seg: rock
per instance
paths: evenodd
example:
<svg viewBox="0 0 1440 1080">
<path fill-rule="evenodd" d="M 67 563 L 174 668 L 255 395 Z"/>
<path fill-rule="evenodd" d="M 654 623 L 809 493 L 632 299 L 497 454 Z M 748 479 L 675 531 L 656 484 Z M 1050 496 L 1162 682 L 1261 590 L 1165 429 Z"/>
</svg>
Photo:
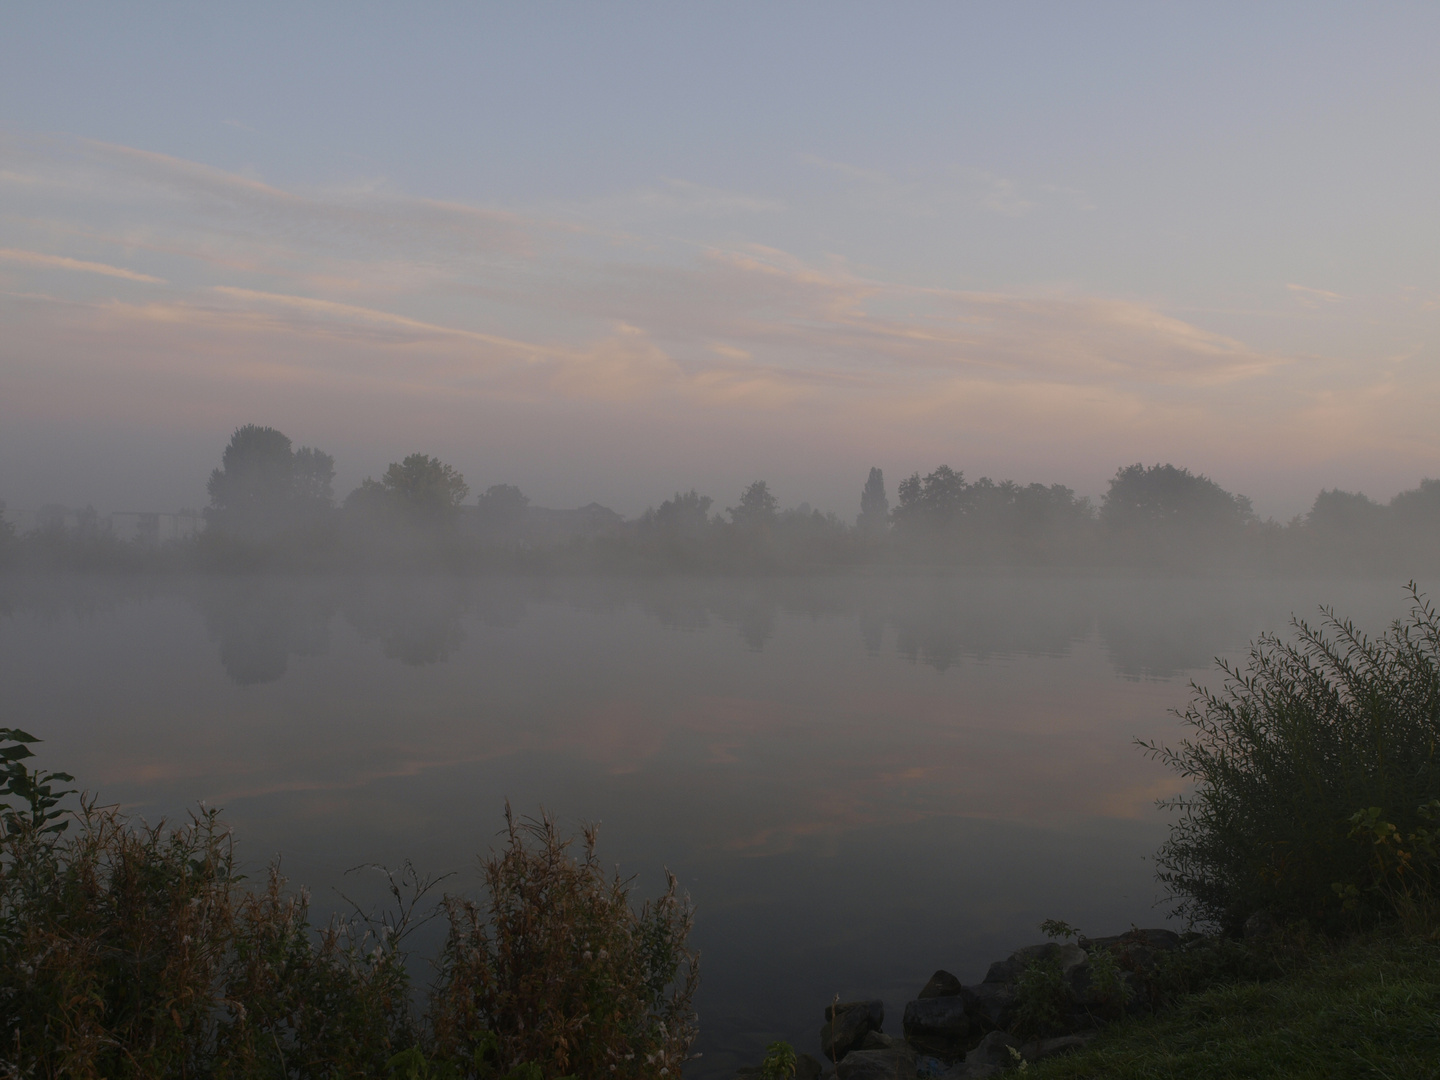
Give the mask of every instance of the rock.
<svg viewBox="0 0 1440 1080">
<path fill-rule="evenodd" d="M 889 1049 L 861 1050 L 852 1051 L 838 1062 L 837 1080 L 914 1080 L 916 1059 L 913 1054 L 902 1048 L 902 1044 Z"/>
<path fill-rule="evenodd" d="M 906 1005 L 903 1017 L 903 1028 L 905 1039 L 920 1052 L 947 1059 L 959 1057 L 970 1034 L 972 1024 L 962 995 L 917 999 Z"/>
<path fill-rule="evenodd" d="M 895 1042 L 893 1037 L 882 1032 L 876 1031 L 867 1031 L 858 1049 L 864 1050 L 887 1049 L 892 1048 Z"/>
<path fill-rule="evenodd" d="M 955 996 L 961 995 L 963 989 L 962 985 L 957 977 L 947 971 L 937 970 L 916 997 L 921 1000 Z"/>
<path fill-rule="evenodd" d="M 1038 960 L 1048 960 L 1059 957 L 1062 972 L 1086 961 L 1085 951 L 1073 942 L 1060 943 L 1050 942 L 1019 949 L 1004 960 L 992 963 L 983 982 L 988 983 L 1013 984 L 1028 965 Z"/>
<path fill-rule="evenodd" d="M 1016 994 L 1012 983 L 987 982 L 964 988 L 963 998 L 973 1024 L 978 1028 L 1007 1029 L 1013 1020 L 1016 1009 Z"/>
<path fill-rule="evenodd" d="M 882 1000 L 875 999 L 843 1003 L 825 1007 L 826 1022 L 821 1029 L 820 1036 L 822 1057 L 828 1060 L 841 1059 L 859 1048 L 867 1032 L 880 1031 L 883 1026 L 884 1011 Z"/>
<path fill-rule="evenodd" d="M 985 1036 L 976 1047 L 966 1054 L 964 1064 L 969 1065 L 993 1065 L 1001 1069 L 1013 1066 L 1016 1062 L 1016 1057 L 1010 1050 L 1020 1051 L 1020 1043 L 1005 1031 L 994 1031 Z"/>
<path fill-rule="evenodd" d="M 1164 929 L 1145 929 L 1135 928 L 1123 934 L 1108 937 L 1094 938 L 1081 937 L 1078 942 L 1087 953 L 1098 947 L 1116 951 L 1128 946 L 1140 945 L 1158 952 L 1172 951 L 1181 948 L 1183 943 L 1181 936 L 1172 931 Z"/>
<path fill-rule="evenodd" d="M 1067 1035 L 1028 1043 L 1020 1047 L 1021 1057 L 1027 1061 L 1038 1061 L 1053 1057 L 1082 1048 L 1094 1037 L 1092 1033 Z"/>
</svg>

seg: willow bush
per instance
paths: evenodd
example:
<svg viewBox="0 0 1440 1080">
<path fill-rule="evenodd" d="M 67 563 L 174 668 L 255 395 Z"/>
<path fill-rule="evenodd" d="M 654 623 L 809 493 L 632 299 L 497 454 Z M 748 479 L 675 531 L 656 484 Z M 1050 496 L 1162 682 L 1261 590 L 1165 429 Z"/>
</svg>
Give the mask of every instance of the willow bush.
<svg viewBox="0 0 1440 1080">
<path fill-rule="evenodd" d="M 1160 878 L 1170 889 L 1182 914 L 1235 931 L 1255 911 L 1337 927 L 1352 919 L 1393 914 L 1398 896 L 1413 901 L 1432 891 L 1431 862 L 1422 844 L 1440 789 L 1436 752 L 1440 734 L 1440 618 L 1412 581 L 1410 613 L 1373 639 L 1326 608 L 1318 627 L 1293 619 L 1294 641 L 1266 634 L 1253 644 L 1243 667 L 1219 662 L 1225 681 L 1217 693 L 1192 684 L 1193 702 L 1180 716 L 1191 732 L 1175 749 L 1141 744 L 1192 784 L 1192 792 L 1161 805 L 1179 812 L 1157 857 Z M 1376 829 L 1409 845 L 1402 858 L 1376 858 Z"/>
</svg>

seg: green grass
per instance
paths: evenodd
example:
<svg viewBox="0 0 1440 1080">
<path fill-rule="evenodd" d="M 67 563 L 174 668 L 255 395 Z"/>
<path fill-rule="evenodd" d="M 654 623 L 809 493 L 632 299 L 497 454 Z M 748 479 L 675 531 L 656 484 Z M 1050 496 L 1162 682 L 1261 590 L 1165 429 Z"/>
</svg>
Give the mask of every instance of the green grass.
<svg viewBox="0 0 1440 1080">
<path fill-rule="evenodd" d="M 1034 1065 L 1025 1071 L 1027 1080 L 1160 1080 L 1242 1078 L 1413 1080 L 1440 1077 L 1440 943 L 1388 930 L 1360 936 L 1332 949 L 1317 948 L 1288 974 L 1267 982 L 1237 982 L 1185 997 L 1160 1015 L 1122 1022 L 1103 1031 L 1087 1049 L 1068 1057 Z"/>
</svg>

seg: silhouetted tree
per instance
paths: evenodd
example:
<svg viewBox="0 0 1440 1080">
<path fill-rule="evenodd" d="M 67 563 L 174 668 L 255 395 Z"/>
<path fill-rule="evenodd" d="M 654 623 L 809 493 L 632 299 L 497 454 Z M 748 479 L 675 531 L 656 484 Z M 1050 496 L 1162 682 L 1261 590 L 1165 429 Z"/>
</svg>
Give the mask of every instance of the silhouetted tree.
<svg viewBox="0 0 1440 1080">
<path fill-rule="evenodd" d="M 897 528 L 908 535 L 944 531 L 964 515 L 969 503 L 967 487 L 963 474 L 943 465 L 922 479 L 917 471 L 901 483 L 898 490 L 898 504 L 891 516 Z"/>
<path fill-rule="evenodd" d="M 1211 532 L 1237 528 L 1254 518 L 1250 500 L 1243 495 L 1233 495 L 1208 478 L 1168 464 L 1145 467 L 1139 463 L 1118 470 L 1104 498 L 1100 514 L 1102 523 L 1112 530 L 1155 530 Z"/>
<path fill-rule="evenodd" d="M 764 480 L 754 482 L 747 487 L 742 495 L 738 506 L 727 510 L 735 524 L 748 527 L 772 526 L 776 522 L 778 501 L 768 488 L 768 484 Z"/>
<path fill-rule="evenodd" d="M 381 480 L 381 485 L 404 515 L 412 521 L 437 523 L 450 522 L 469 491 L 462 475 L 449 465 L 427 455 L 416 453 L 408 456 L 399 463 L 391 463 Z"/>
<path fill-rule="evenodd" d="M 254 540 L 267 538 L 333 505 L 334 458 L 309 446 L 293 452 L 290 438 L 275 429 L 252 424 L 237 428 L 223 453 L 221 467 L 214 470 L 206 486 L 211 505 L 203 511 L 208 527 L 240 538 Z"/>
<path fill-rule="evenodd" d="M 1332 489 L 1319 492 L 1305 520 L 1306 527 L 1318 533 L 1333 536 L 1373 534 L 1379 528 L 1386 515 L 1386 509 L 1363 494 Z"/>
<path fill-rule="evenodd" d="M 249 424 L 237 429 L 223 452 L 221 467 L 214 469 L 206 486 L 211 505 L 205 510 L 207 524 L 224 532 L 251 539 L 267 536 L 287 525 L 293 492 L 294 459 L 291 440 L 276 429 Z"/>
<path fill-rule="evenodd" d="M 889 502 L 886 492 L 882 469 L 872 466 L 861 494 L 861 507 L 856 526 L 867 535 L 876 536 L 883 534 L 887 528 L 889 513 Z"/>
<path fill-rule="evenodd" d="M 0 499 L 0 563 L 7 561 L 15 548 L 15 527 L 8 519 L 6 515 L 6 503 Z"/>
<path fill-rule="evenodd" d="M 707 496 L 701 496 L 693 489 L 685 493 L 676 493 L 672 499 L 665 500 L 658 509 L 648 509 L 640 520 L 640 530 L 654 532 L 673 538 L 700 538 L 710 526 L 709 512 L 714 500 Z"/>
<path fill-rule="evenodd" d="M 304 446 L 293 454 L 293 494 L 297 502 L 306 509 L 327 510 L 333 507 L 334 499 L 333 483 L 335 475 L 335 461 L 332 456 L 314 448 Z"/>
<path fill-rule="evenodd" d="M 1427 530 L 1440 541 L 1440 480 L 1426 478 L 1422 480 L 1417 488 L 1401 492 L 1391 500 L 1390 509 L 1400 527 L 1409 530 Z"/>
<path fill-rule="evenodd" d="M 509 484 L 497 484 L 490 487 L 477 498 L 477 515 L 482 527 L 488 531 L 503 532 L 513 529 L 523 518 L 530 501 L 517 486 Z"/>
</svg>

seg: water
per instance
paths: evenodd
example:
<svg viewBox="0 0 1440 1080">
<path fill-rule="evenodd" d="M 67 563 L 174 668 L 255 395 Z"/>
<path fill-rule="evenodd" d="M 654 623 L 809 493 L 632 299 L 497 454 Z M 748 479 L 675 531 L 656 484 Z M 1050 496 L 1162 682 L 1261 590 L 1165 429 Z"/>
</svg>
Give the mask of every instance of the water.
<svg viewBox="0 0 1440 1080">
<path fill-rule="evenodd" d="M 291 880 L 313 886 L 316 912 L 379 899 L 375 872 L 347 868 L 410 859 L 453 891 L 478 892 L 476 856 L 497 842 L 505 799 L 525 814 L 545 808 L 566 824 L 600 821 L 600 854 L 655 894 L 668 865 L 695 899 L 702 975 L 699 1076 L 724 1075 L 780 1037 L 814 1053 L 823 1006 L 833 996 L 883 996 L 894 1032 L 903 1006 L 938 966 L 975 981 L 990 961 L 1035 938 L 1041 918 L 1062 918 L 1094 934 L 1167 921 L 1148 857 L 1165 835 L 1155 800 L 1178 792 L 1177 779 L 1135 749 L 1135 739 L 1175 742 L 1190 678 L 1216 684 L 1213 656 L 1241 657 L 1248 640 L 1326 602 L 1374 630 L 1405 611 L 1403 592 L 1389 582 L 913 577 L 737 581 L 667 581 L 233 578 L 130 583 L 77 579 L 0 581 L 0 683 L 5 721 L 44 737 L 41 764 L 74 772 L 85 786 L 147 820 L 180 814 L 200 800 L 223 807 L 252 868 L 278 855 Z M 434 924 L 416 947 L 434 949 Z"/>
</svg>

